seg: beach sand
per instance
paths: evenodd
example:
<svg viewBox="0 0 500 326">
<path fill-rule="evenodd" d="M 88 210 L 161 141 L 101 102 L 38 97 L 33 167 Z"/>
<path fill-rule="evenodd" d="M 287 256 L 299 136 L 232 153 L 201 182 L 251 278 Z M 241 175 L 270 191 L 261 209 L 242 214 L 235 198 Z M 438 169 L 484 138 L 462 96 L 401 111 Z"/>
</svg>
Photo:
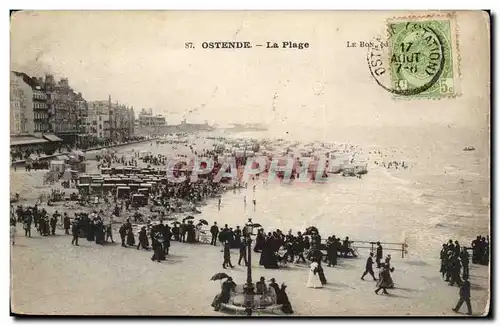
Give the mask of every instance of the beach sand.
<svg viewBox="0 0 500 326">
<path fill-rule="evenodd" d="M 228 272 L 238 285 L 246 281 L 246 268 L 238 266 L 233 270 L 223 270 L 221 248 L 200 244 L 184 244 L 173 241 L 167 261 L 157 263 L 150 260 L 151 252 L 139 251 L 134 248 L 124 249 L 117 243 L 102 247 L 80 238 L 80 247 L 70 245 L 71 237 L 62 235 L 43 237 L 34 234 L 33 238 L 19 236 L 11 251 L 12 271 L 12 311 L 21 314 L 65 315 L 69 314 L 96 315 L 147 315 L 222 316 L 228 314 L 213 311 L 210 305 L 214 296 L 220 291 L 220 281 L 209 281 L 212 275 L 219 272 Z M 323 267 L 329 284 L 321 289 L 310 289 L 305 287 L 308 276 L 308 268 L 304 265 L 294 265 L 278 270 L 269 270 L 257 265 L 259 255 L 254 253 L 252 257 L 254 282 L 262 275 L 268 280 L 273 276 L 278 283 L 286 282 L 290 300 L 296 315 L 321 316 L 457 316 L 451 309 L 458 299 L 458 288 L 447 285 L 440 277 L 438 265 L 393 256 L 395 289 L 389 289 L 390 295 L 374 294 L 375 283 L 368 275 L 363 282 L 360 277 L 364 269 L 366 253 L 358 259 L 339 259 L 339 265 L 333 268 Z M 471 265 L 472 307 L 475 316 L 485 312 L 489 294 L 488 267 Z M 237 264 L 237 250 L 232 250 L 232 264 Z M 63 230 L 58 229 L 56 233 L 63 234 Z M 115 241 L 119 236 L 114 233 Z M 18 234 L 22 231 L 19 225 Z"/>
<path fill-rule="evenodd" d="M 205 218 L 211 225 L 215 220 L 220 225 L 243 226 L 249 216 L 268 230 L 274 228 L 301 230 L 310 225 L 317 225 L 327 235 L 333 232 L 338 237 L 350 236 L 351 240 L 364 240 L 394 242 L 408 241 L 410 254 L 402 259 L 400 253 L 386 251 L 384 255 L 391 253 L 396 287 L 388 296 L 374 294 L 375 284 L 368 276 L 360 281 L 369 249 L 360 249 L 361 256 L 356 259 L 339 259 L 339 266 L 324 269 L 329 283 L 324 289 L 306 289 L 308 269 L 304 264 L 278 270 L 266 270 L 258 265 L 258 254 L 253 254 L 253 274 L 254 282 L 261 276 L 288 284 L 287 291 L 296 315 L 317 316 L 457 316 L 451 309 L 458 299 L 458 288 L 449 286 L 441 279 L 439 271 L 439 245 L 451 238 L 468 245 L 475 236 L 488 230 L 488 204 L 467 189 L 478 189 L 475 182 L 484 182 L 464 173 L 459 164 L 470 166 L 468 162 L 454 160 L 456 175 L 442 180 L 433 175 L 428 185 L 421 176 L 418 182 L 407 181 L 405 175 L 374 168 L 361 180 L 334 176 L 335 182 L 327 185 L 307 184 L 297 187 L 270 183 L 265 189 L 260 183 L 255 194 L 249 189 L 223 194 L 220 212 L 214 199 L 208 202 L 196 218 Z M 209 307 L 213 298 L 220 290 L 220 283 L 209 280 L 216 272 L 229 271 L 238 285 L 245 282 L 246 268 L 238 267 L 233 270 L 222 270 L 222 249 L 200 244 L 183 244 L 173 241 L 167 262 L 157 263 L 150 261 L 151 253 L 123 248 L 117 244 L 101 247 L 80 238 L 80 247 L 71 246 L 71 236 L 40 237 L 32 230 L 33 238 L 25 238 L 18 224 L 18 238 L 11 251 L 12 287 L 12 310 L 16 313 L 36 314 L 145 315 L 226 315 Z M 44 171 L 23 172 L 11 170 L 11 196 L 19 191 L 23 203 L 32 203 L 43 192 L 50 193 L 50 186 L 40 186 Z M 471 264 L 472 306 L 474 314 L 479 315 L 486 311 L 489 300 L 489 267 Z M 166 153 L 189 153 L 188 148 L 181 146 L 163 145 L 158 148 L 144 144 L 118 150 L 119 154 L 131 155 L 132 150 L 150 150 Z M 196 148 L 210 145 L 210 141 L 197 140 Z M 88 171 L 96 171 L 95 162 L 89 162 Z M 459 177 L 466 181 L 459 184 L 449 182 Z M 47 208 L 50 215 L 55 209 L 63 211 L 61 206 Z M 254 213 L 251 198 L 256 198 L 257 206 Z M 237 251 L 233 251 L 232 262 L 237 263 Z M 247 210 L 243 206 L 243 196 L 247 196 Z M 115 242 L 120 236 L 114 232 Z M 460 157 L 467 155 L 459 152 Z"/>
</svg>

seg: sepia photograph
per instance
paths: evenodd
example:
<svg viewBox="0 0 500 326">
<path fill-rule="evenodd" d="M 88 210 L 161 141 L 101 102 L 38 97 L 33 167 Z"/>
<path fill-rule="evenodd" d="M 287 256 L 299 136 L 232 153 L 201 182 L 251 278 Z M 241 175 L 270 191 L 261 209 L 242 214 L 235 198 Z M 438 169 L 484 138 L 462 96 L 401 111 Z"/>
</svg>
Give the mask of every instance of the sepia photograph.
<svg viewBox="0 0 500 326">
<path fill-rule="evenodd" d="M 323 11 L 23 10 L 10 12 L 9 122 L 10 138 L 9 174 L 10 190 L 10 309 L 13 316 L 53 316 L 310 317 L 487 317 L 491 310 L 491 192 L 490 188 L 491 18 L 489 11 Z"/>
</svg>

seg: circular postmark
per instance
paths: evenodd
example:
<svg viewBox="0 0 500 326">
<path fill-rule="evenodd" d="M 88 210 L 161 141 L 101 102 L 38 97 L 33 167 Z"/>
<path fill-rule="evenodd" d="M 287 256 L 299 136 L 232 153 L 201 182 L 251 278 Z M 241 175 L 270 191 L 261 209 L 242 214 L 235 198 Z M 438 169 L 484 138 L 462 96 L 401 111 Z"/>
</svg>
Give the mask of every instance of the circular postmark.
<svg viewBox="0 0 500 326">
<path fill-rule="evenodd" d="M 446 41 L 438 29 L 431 24 L 424 22 L 402 22 L 389 24 L 387 41 L 379 36 L 373 40 L 367 54 L 367 60 L 370 72 L 379 86 L 397 96 L 414 96 L 425 92 L 437 84 L 444 70 L 446 61 Z"/>
</svg>

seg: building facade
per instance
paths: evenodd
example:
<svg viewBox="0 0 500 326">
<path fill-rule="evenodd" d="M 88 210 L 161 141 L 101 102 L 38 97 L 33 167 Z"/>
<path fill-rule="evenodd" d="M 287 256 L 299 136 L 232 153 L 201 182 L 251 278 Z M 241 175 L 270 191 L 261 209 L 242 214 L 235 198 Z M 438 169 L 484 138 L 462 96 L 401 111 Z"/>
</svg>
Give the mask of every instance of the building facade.
<svg viewBox="0 0 500 326">
<path fill-rule="evenodd" d="M 86 125 L 85 132 L 92 138 L 98 138 L 104 140 L 110 140 L 110 117 L 109 110 L 108 101 L 92 101 L 88 103 L 88 113 L 84 120 Z"/>
<path fill-rule="evenodd" d="M 44 89 L 42 89 L 43 81 L 40 86 L 38 84 L 33 91 L 33 101 L 34 123 L 34 130 L 36 133 L 41 132 L 50 132 L 51 128 L 49 121 L 49 114 L 47 102 L 47 95 Z"/>
<path fill-rule="evenodd" d="M 95 137 L 104 140 L 109 140 L 119 142 L 125 141 L 134 136 L 134 113 L 133 108 L 129 108 L 125 105 L 117 103 L 112 103 L 110 96 L 107 101 L 94 101 L 88 102 L 87 115 L 83 120 L 85 121 L 85 132 L 91 137 Z"/>
<path fill-rule="evenodd" d="M 22 74 L 15 72 L 11 72 L 10 77 L 10 134 L 15 135 L 30 134 L 35 132 L 35 118 L 33 110 L 33 91 L 31 85 L 26 82 L 24 77 Z"/>
<path fill-rule="evenodd" d="M 142 109 L 138 116 L 138 122 L 139 126 L 144 127 L 160 127 L 165 126 L 167 125 L 166 120 L 164 116 L 160 114 L 155 115 L 153 114 L 153 110 L 151 108 L 147 110 L 146 109 Z"/>
<path fill-rule="evenodd" d="M 81 133 L 85 131 L 84 119 L 88 112 L 87 104 L 80 93 L 76 93 L 70 86 L 67 78 L 63 78 L 55 85 L 54 90 L 51 94 L 51 108 L 53 113 L 52 122 L 53 129 L 56 135 L 69 142 L 78 142 Z"/>
<path fill-rule="evenodd" d="M 111 123 L 112 139 L 114 141 L 118 141 L 122 142 L 126 140 L 132 136 L 131 131 L 133 131 L 133 121 L 131 118 L 130 109 L 125 105 L 117 103 L 110 105 L 112 113 L 110 119 Z"/>
</svg>

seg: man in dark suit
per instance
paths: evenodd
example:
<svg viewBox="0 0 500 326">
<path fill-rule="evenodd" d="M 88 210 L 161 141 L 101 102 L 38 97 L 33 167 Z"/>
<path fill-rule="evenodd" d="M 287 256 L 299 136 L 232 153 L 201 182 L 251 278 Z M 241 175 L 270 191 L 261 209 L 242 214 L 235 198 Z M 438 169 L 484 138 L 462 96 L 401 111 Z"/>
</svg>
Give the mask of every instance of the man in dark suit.
<svg viewBox="0 0 500 326">
<path fill-rule="evenodd" d="M 125 243 L 127 232 L 127 224 L 125 223 L 119 228 L 119 232 L 121 239 L 121 246 L 123 247 L 127 247 Z"/>
<path fill-rule="evenodd" d="M 76 218 L 73 223 L 72 226 L 72 236 L 73 234 L 72 244 L 79 246 L 78 244 L 78 240 L 79 222 L 79 218 Z"/>
<path fill-rule="evenodd" d="M 235 268 L 234 267 L 231 262 L 230 251 L 230 244 L 227 240 L 224 245 L 223 255 L 224 257 L 223 267 L 225 270 L 227 265 L 228 266 L 231 268 Z"/>
<path fill-rule="evenodd" d="M 376 256 L 376 260 L 377 268 L 380 268 L 381 260 L 383 257 L 383 249 L 380 243 L 381 242 L 377 242 Z"/>
<path fill-rule="evenodd" d="M 466 279 L 461 283 L 459 293 L 460 298 L 457 304 L 453 310 L 453 311 L 458 312 L 458 311 L 459 310 L 465 301 L 467 308 L 468 312 L 467 313 L 468 315 L 472 315 L 472 312 L 470 298 L 470 282 Z"/>
<path fill-rule="evenodd" d="M 67 213 L 64 213 L 63 224 L 65 230 L 65 234 L 68 235 L 69 235 L 69 231 L 71 224 L 71 222 L 69 216 L 68 217 Z"/>
<path fill-rule="evenodd" d="M 374 275 L 373 266 L 374 262 L 373 261 L 373 252 L 371 252 L 369 257 L 367 258 L 365 270 L 361 277 L 361 280 L 364 280 L 364 277 L 368 274 L 370 274 L 373 278 L 374 282 L 375 281 L 377 280 Z"/>
<path fill-rule="evenodd" d="M 245 238 L 240 242 L 239 247 L 239 256 L 238 265 L 242 266 L 241 265 L 241 261 L 243 260 L 246 267 L 247 265 L 247 257 L 246 253 L 247 245 L 247 241 Z"/>
</svg>

